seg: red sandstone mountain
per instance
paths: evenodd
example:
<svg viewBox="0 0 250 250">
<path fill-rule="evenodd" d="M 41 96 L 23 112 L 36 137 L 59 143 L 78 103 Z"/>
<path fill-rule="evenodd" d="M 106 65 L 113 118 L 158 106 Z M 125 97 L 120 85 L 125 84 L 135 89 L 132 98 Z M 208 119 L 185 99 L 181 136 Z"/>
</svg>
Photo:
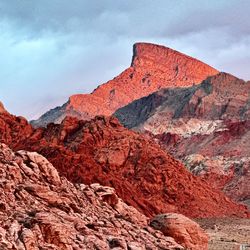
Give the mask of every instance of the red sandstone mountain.
<svg viewBox="0 0 250 250">
<path fill-rule="evenodd" d="M 131 66 L 112 80 L 106 83 L 101 85 L 90 94 L 80 94 L 71 96 L 68 102 L 62 106 L 51 110 L 32 123 L 35 126 L 44 126 L 51 122 L 59 123 L 68 115 L 84 119 L 90 119 L 98 115 L 104 115 L 108 116 L 114 113 L 118 108 L 122 107 L 135 100 L 148 95 L 162 88 L 178 86 L 180 87 L 187 86 L 191 86 L 200 82 L 209 76 L 217 74 L 218 71 L 198 60 L 171 49 L 163 46 L 146 43 L 136 43 L 133 48 L 133 56 Z"/>
<path fill-rule="evenodd" d="M 187 88 L 172 88 L 161 90 L 147 97 L 140 99 L 117 111 L 116 115 L 125 126 L 138 130 L 151 133 L 173 156 L 181 160 L 193 174 L 202 176 L 213 185 L 221 189 L 233 199 L 242 201 L 249 202 L 250 198 L 250 97 L 250 82 L 246 82 L 226 73 L 222 73 L 208 78 L 199 85 Z"/>
<path fill-rule="evenodd" d="M 83 183 L 88 184 L 97 182 L 106 185 L 114 187 L 119 197 L 148 216 L 168 212 L 178 212 L 193 217 L 247 216 L 247 210 L 244 206 L 234 203 L 221 192 L 210 187 L 208 183 L 193 175 L 181 164 L 159 147 L 156 143 L 142 135 L 129 130 L 121 126 L 115 118 L 98 117 L 90 121 L 80 121 L 75 118 L 67 118 L 60 124 L 51 124 L 45 129 L 41 128 L 31 131 L 29 125 L 23 126 L 24 122 L 8 114 L 0 114 L 1 123 L 0 132 L 0 141 L 8 143 L 12 148 L 36 151 L 46 157 L 57 169 L 61 175 L 66 177 L 74 183 Z M 6 128 L 10 128 L 10 124 L 15 128 L 15 132 L 5 134 Z M 26 134 L 26 138 L 20 135 L 20 141 L 17 140 L 19 134 Z"/>
</svg>

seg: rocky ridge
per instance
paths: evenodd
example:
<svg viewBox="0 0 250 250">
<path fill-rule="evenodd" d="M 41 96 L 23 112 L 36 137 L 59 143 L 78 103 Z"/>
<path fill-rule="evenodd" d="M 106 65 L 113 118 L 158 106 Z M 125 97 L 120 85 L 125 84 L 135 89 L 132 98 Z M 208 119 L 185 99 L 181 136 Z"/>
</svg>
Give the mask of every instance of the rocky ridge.
<svg viewBox="0 0 250 250">
<path fill-rule="evenodd" d="M 115 114 L 124 126 L 151 134 L 166 150 L 179 159 L 181 159 L 190 171 L 195 174 L 203 177 L 216 187 L 221 189 L 232 198 L 239 201 L 250 199 L 249 179 L 250 175 L 250 142 L 250 83 L 246 82 L 226 73 L 221 73 L 205 80 L 199 85 L 186 88 L 174 88 L 164 89 L 134 102 L 125 107 L 118 110 Z"/>
<path fill-rule="evenodd" d="M 77 117 L 86 120 L 93 118 L 97 115 L 104 115 L 109 116 L 119 108 L 122 107 L 135 100 L 148 95 L 162 88 L 177 86 L 182 87 L 197 84 L 209 76 L 217 74 L 218 71 L 202 62 L 198 60 L 166 47 L 148 43 L 136 43 L 133 48 L 133 56 L 131 66 L 113 79 L 101 85 L 90 94 L 80 94 L 71 96 L 66 104 L 60 107 L 53 109 L 46 113 L 37 120 L 32 122 L 33 126 L 46 126 L 49 122 L 59 123 L 68 115 Z"/>
<path fill-rule="evenodd" d="M 76 118 L 68 117 L 60 124 L 51 124 L 46 128 L 41 128 L 34 130 L 26 137 L 18 141 L 8 138 L 8 144 L 13 148 L 18 150 L 23 149 L 31 151 L 35 151 L 46 157 L 57 169 L 62 177 L 64 176 L 74 183 L 82 183 L 89 184 L 97 182 L 103 185 L 114 187 L 118 195 L 127 203 L 146 215 L 150 217 L 159 213 L 174 212 L 181 213 L 189 217 L 209 217 L 232 216 L 246 217 L 248 214 L 246 207 L 234 203 L 226 197 L 219 191 L 210 187 L 207 183 L 189 173 L 181 163 L 177 161 L 163 150 L 154 142 L 150 138 L 126 129 L 120 125 L 117 119 L 113 118 L 97 117 L 90 121 L 83 121 Z M 5 141 L 6 136 L 1 134 L 1 142 Z M 19 132 L 23 135 L 23 127 Z M 15 128 L 20 127 L 17 122 Z"/>
</svg>

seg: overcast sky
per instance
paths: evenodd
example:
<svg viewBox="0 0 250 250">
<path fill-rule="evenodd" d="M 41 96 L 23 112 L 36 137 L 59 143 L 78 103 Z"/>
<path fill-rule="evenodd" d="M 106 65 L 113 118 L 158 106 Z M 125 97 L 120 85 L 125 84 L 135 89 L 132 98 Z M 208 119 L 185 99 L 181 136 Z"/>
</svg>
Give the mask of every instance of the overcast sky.
<svg viewBox="0 0 250 250">
<path fill-rule="evenodd" d="M 250 1 L 246 0 L 149 0 L 49 0 L 0 0 L 0 99 L 9 111 L 15 114 L 25 116 L 30 119 L 36 118 L 49 109 L 66 102 L 70 95 L 78 93 L 87 93 L 93 90 L 96 86 L 113 78 L 130 65 L 132 53 L 132 45 L 139 41 L 151 42 L 165 45 L 195 57 L 209 64 L 222 71 L 226 71 L 246 80 L 250 79 L 250 23 L 249 19 Z"/>
</svg>

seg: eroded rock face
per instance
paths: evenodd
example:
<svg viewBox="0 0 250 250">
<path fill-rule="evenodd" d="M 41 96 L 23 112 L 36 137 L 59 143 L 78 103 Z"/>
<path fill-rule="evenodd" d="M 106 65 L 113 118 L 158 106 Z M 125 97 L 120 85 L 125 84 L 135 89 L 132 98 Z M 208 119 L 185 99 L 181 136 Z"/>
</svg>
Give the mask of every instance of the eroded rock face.
<svg viewBox="0 0 250 250">
<path fill-rule="evenodd" d="M 204 230 L 195 222 L 184 216 L 180 214 L 172 213 L 162 214 L 156 216 L 151 220 L 150 225 L 156 229 L 161 231 L 165 235 L 171 236 L 175 238 L 177 242 L 187 249 L 198 250 L 204 250 L 208 249 L 208 237 Z"/>
<path fill-rule="evenodd" d="M 28 123 L 9 114 L 0 116 L 1 120 L 0 135 L 1 141 L 6 143 L 16 150 L 24 150 L 35 151 L 46 157 L 57 169 L 61 176 L 66 176 L 71 182 L 90 184 L 98 182 L 106 186 L 114 187 L 121 198 L 147 216 L 152 216 L 160 213 L 173 212 L 182 213 L 191 217 L 219 217 L 223 215 L 244 217 L 248 215 L 246 208 L 233 203 L 220 192 L 210 187 L 208 183 L 191 175 L 181 163 L 177 161 L 163 150 L 149 137 L 131 131 L 121 126 L 116 118 L 97 117 L 90 121 L 83 121 L 70 117 L 64 120 L 61 125 L 51 124 L 45 129 L 32 129 Z"/>
<path fill-rule="evenodd" d="M 200 84 L 192 87 L 168 89 L 161 90 L 149 96 L 138 100 L 119 110 L 115 114 L 121 122 L 121 123 L 130 128 L 151 134 L 166 150 L 184 163 L 191 172 L 204 178 L 216 187 L 221 189 L 232 198 L 239 201 L 248 200 L 250 197 L 250 186 L 247 184 L 250 180 L 250 89 L 250 83 L 242 81 L 231 75 L 225 73 L 221 73 L 207 79 Z"/>
<path fill-rule="evenodd" d="M 74 183 L 82 183 L 89 184 L 97 182 L 109 186 L 114 187 L 120 197 L 127 203 L 133 206 L 148 216 L 152 216 L 160 213 L 173 212 L 181 213 L 191 217 L 218 217 L 223 215 L 232 216 L 247 216 L 247 211 L 245 207 L 234 203 L 227 198 L 220 192 L 212 188 L 205 182 L 189 173 L 183 165 L 168 154 L 163 150 L 151 139 L 132 131 L 126 129 L 120 125 L 116 118 L 98 117 L 90 121 L 80 121 L 75 118 L 69 117 L 64 120 L 61 125 L 51 124 L 45 129 L 37 129 L 24 140 L 15 145 L 15 149 L 24 149 L 32 151 L 36 151 L 47 157 L 57 169 L 62 176 L 65 176 Z"/>
<path fill-rule="evenodd" d="M 34 250 L 39 249 L 54 250 L 101 249 L 183 249 L 173 238 L 165 236 L 147 225 L 149 219 L 134 208 L 129 206 L 116 196 L 114 189 L 96 184 L 90 186 L 82 184 L 72 184 L 64 178 L 59 176 L 57 170 L 43 157 L 36 153 L 21 151 L 15 153 L 9 149 L 6 145 L 0 143 L 0 249 L 9 250 Z"/>
<path fill-rule="evenodd" d="M 130 67 L 112 80 L 106 83 L 101 85 L 90 94 L 84 94 L 74 95 L 70 97 L 68 102 L 62 106 L 49 111 L 37 120 L 31 123 L 35 126 L 46 126 L 49 122 L 60 123 L 67 115 L 74 116 L 85 120 L 90 119 L 98 115 L 104 115 L 108 116 L 115 112 L 118 108 L 122 107 L 135 100 L 148 95 L 162 88 L 178 86 L 191 86 L 199 83 L 207 77 L 219 73 L 215 69 L 195 59 L 176 51 L 166 47 L 158 45 L 146 43 L 136 43 L 133 48 L 133 59 Z"/>
<path fill-rule="evenodd" d="M 24 140 L 30 136 L 30 135 L 33 131 L 32 126 L 28 123 L 26 119 L 22 117 L 17 117 L 12 115 L 7 112 L 0 112 L 0 143 L 5 143 L 9 145 L 12 145 L 12 147 L 15 147 L 18 142 Z"/>
</svg>

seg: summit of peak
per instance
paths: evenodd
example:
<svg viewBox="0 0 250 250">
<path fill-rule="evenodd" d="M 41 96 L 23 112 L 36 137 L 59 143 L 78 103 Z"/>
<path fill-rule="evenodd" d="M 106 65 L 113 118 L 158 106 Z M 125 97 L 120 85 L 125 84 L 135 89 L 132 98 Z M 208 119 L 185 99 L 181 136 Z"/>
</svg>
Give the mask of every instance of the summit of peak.
<svg viewBox="0 0 250 250">
<path fill-rule="evenodd" d="M 175 52 L 179 53 L 178 52 L 171 49 L 162 45 L 159 45 L 151 43 L 142 42 L 138 42 L 133 45 L 133 54 L 132 61 L 131 65 L 133 66 L 135 61 L 136 61 L 136 58 L 142 58 L 149 57 L 152 59 L 156 59 L 156 61 L 159 57 L 166 56 L 169 52 L 170 51 Z"/>
<path fill-rule="evenodd" d="M 38 120 L 38 124 L 42 124 L 41 119 L 45 122 L 52 121 L 61 122 L 66 115 L 76 116 L 82 119 L 90 119 L 98 115 L 104 115 L 111 116 L 117 109 L 122 107 L 135 100 L 148 95 L 160 89 L 168 87 L 183 87 L 190 86 L 201 83 L 205 78 L 218 74 L 217 70 L 198 60 L 174 50 L 161 45 L 141 42 L 133 45 L 133 56 L 131 65 L 119 75 L 106 83 L 101 85 L 90 94 L 82 94 L 74 95 L 69 98 L 69 102 L 64 105 L 60 108 L 49 113 Z"/>
<path fill-rule="evenodd" d="M 178 51 L 165 46 L 151 43 L 142 42 L 138 42 L 133 45 L 133 54 L 131 66 L 134 67 L 141 65 L 141 61 L 144 61 L 143 66 L 145 66 L 145 61 L 151 62 L 148 64 L 151 65 L 154 63 L 160 64 L 165 66 L 169 68 L 181 65 L 186 66 L 187 61 L 190 65 L 190 67 L 202 67 L 203 71 L 209 72 L 208 73 L 208 75 L 213 75 L 217 73 L 218 73 L 218 71 L 212 67 L 193 57 L 187 55 Z"/>
<path fill-rule="evenodd" d="M 139 52 L 141 53 L 149 51 L 154 52 L 165 51 L 163 50 L 168 51 L 166 50 L 176 51 L 172 49 L 163 45 L 153 44 L 155 43 L 142 42 L 138 42 L 133 45 L 133 53 L 134 55 L 138 53 Z"/>
</svg>

